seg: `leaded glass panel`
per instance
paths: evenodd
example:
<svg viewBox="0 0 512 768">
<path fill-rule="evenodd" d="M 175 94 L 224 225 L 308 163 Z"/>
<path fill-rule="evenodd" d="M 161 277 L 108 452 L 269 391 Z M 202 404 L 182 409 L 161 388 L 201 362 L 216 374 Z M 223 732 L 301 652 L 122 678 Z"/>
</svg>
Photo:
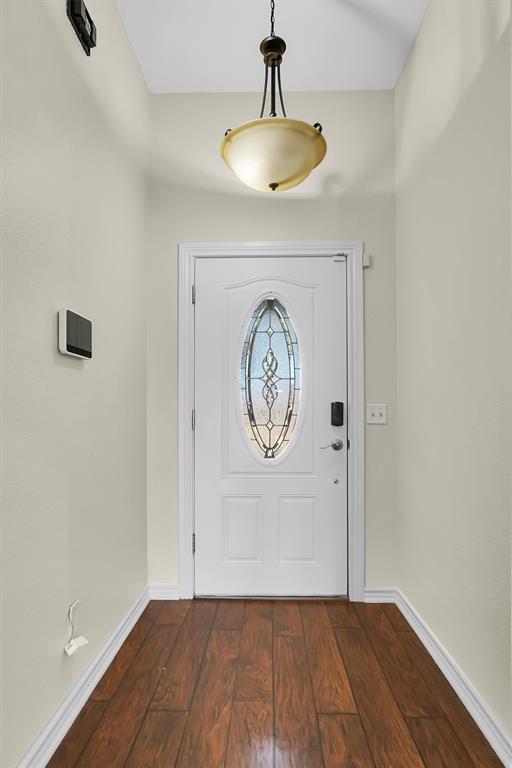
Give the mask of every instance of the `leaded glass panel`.
<svg viewBox="0 0 512 768">
<path fill-rule="evenodd" d="M 243 345 L 241 359 L 240 382 L 245 425 L 248 436 L 259 453 L 266 459 L 276 458 L 286 449 L 295 428 L 300 398 L 300 359 L 297 339 L 294 328 L 287 311 L 281 302 L 275 297 L 267 297 L 257 306 L 249 322 Z"/>
</svg>

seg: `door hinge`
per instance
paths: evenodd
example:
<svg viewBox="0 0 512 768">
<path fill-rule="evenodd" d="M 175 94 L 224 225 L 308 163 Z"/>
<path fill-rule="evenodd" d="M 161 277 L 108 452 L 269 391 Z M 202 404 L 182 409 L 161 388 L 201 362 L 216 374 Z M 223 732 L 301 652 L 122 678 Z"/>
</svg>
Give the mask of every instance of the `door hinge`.
<svg viewBox="0 0 512 768">
<path fill-rule="evenodd" d="M 350 447 L 350 439 L 347 438 L 347 448 L 349 451 Z"/>
<path fill-rule="evenodd" d="M 191 416 L 191 424 L 192 430 L 195 430 L 196 422 L 196 414 L 195 409 L 192 409 Z"/>
<path fill-rule="evenodd" d="M 195 304 L 196 302 L 196 285 L 194 284 L 192 285 L 192 289 L 191 296 L 192 304 Z"/>
<path fill-rule="evenodd" d="M 196 548 L 196 535 L 194 532 L 192 535 L 192 554 L 195 554 Z"/>
</svg>

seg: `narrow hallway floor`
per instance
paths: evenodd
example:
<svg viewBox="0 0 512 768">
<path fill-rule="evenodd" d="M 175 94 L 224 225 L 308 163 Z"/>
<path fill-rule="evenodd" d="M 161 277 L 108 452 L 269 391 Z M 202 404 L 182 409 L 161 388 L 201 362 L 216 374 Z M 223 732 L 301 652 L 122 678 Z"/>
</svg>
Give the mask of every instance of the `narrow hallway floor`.
<svg viewBox="0 0 512 768">
<path fill-rule="evenodd" d="M 48 765 L 52 768 L 297 768 L 494 768 L 502 765 L 447 681 L 395 605 L 349 603 L 344 600 L 199 600 L 150 602 Z"/>
</svg>

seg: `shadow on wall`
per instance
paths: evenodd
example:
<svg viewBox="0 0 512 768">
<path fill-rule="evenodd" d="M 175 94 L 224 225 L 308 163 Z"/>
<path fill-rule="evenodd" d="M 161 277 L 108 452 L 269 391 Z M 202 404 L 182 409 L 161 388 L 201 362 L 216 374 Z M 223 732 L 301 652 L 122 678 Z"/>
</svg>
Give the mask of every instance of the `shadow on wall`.
<svg viewBox="0 0 512 768">
<path fill-rule="evenodd" d="M 391 92 L 352 92 L 318 93 L 291 93 L 287 95 L 288 114 L 311 123 L 320 121 L 323 125 L 328 145 L 327 156 L 304 183 L 286 193 L 286 198 L 293 200 L 334 197 L 350 194 L 366 195 L 385 194 L 392 191 L 393 177 L 393 97 Z M 152 175 L 172 185 L 253 198 L 269 195 L 246 188 L 221 159 L 219 148 L 226 129 L 253 118 L 258 105 L 255 94 L 160 94 L 152 98 L 152 113 L 153 131 L 151 169 Z M 275 193 L 276 198 L 283 198 L 283 194 Z"/>
<path fill-rule="evenodd" d="M 398 15 L 393 17 L 389 13 L 383 12 L 385 6 L 382 6 L 377 3 L 363 3 L 358 0 L 339 0 L 345 9 L 352 11 L 353 14 L 363 18 L 365 25 L 375 27 L 379 34 L 384 33 L 388 39 L 392 40 L 393 44 L 402 48 L 405 44 L 408 50 L 410 37 L 409 31 L 400 24 L 401 19 Z M 425 6 L 426 7 L 428 0 L 424 0 Z"/>
<path fill-rule="evenodd" d="M 427 12 L 423 21 L 422 29 L 395 94 L 397 108 L 401 110 L 401 119 L 396 128 L 396 140 L 401 146 L 401 153 L 397 160 L 397 184 L 413 171 L 415 164 L 421 164 L 452 118 L 455 110 L 481 69 L 489 50 L 506 33 L 510 23 L 510 4 L 506 2 L 437 3 L 435 18 Z M 434 34 L 437 44 L 435 58 L 428 50 L 423 51 L 424 40 L 431 40 Z M 415 136 L 414 145 L 409 145 L 406 137 Z M 443 24 L 439 26 L 439 14 L 444 14 Z M 416 148 L 419 144 L 422 148 L 422 153 L 419 157 Z M 435 33 L 428 30 L 431 23 L 435 25 Z"/>
<path fill-rule="evenodd" d="M 168 251 L 174 259 L 178 242 L 197 241 L 269 240 L 360 239 L 365 235 L 371 242 L 376 220 L 392 235 L 393 193 L 369 195 L 326 192 L 313 198 L 294 196 L 287 194 L 255 193 L 255 197 L 230 191 L 219 191 L 176 184 L 172 180 L 159 177 L 151 179 L 149 186 L 150 227 L 162 228 L 167 234 Z M 334 175 L 325 180 L 325 186 L 338 184 L 338 177 Z"/>
</svg>

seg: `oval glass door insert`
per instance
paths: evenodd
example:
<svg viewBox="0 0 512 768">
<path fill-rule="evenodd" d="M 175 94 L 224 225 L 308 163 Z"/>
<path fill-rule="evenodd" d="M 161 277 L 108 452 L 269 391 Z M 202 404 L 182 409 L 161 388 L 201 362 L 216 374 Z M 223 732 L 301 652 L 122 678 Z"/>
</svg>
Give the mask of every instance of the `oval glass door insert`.
<svg viewBox="0 0 512 768">
<path fill-rule="evenodd" d="M 291 440 L 296 424 L 300 398 L 300 363 L 298 343 L 293 325 L 283 304 L 276 297 L 267 297 L 258 305 L 249 322 L 242 349 L 240 379 L 246 434 L 257 451 L 264 459 L 273 459 L 282 454 Z"/>
</svg>

